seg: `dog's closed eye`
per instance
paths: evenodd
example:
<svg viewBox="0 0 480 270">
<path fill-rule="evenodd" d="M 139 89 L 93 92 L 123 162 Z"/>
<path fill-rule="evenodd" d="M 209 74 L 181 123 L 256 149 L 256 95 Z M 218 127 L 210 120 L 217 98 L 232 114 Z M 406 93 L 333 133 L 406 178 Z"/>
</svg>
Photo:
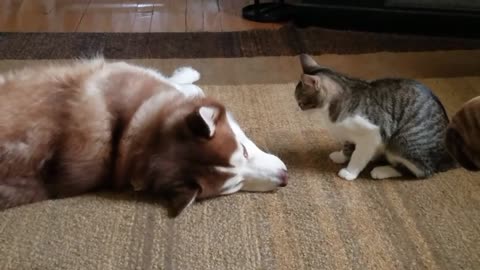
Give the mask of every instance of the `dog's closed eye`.
<svg viewBox="0 0 480 270">
<path fill-rule="evenodd" d="M 245 146 L 242 144 L 243 150 L 243 155 L 247 160 L 249 156 L 248 153 L 248 152 Z"/>
</svg>

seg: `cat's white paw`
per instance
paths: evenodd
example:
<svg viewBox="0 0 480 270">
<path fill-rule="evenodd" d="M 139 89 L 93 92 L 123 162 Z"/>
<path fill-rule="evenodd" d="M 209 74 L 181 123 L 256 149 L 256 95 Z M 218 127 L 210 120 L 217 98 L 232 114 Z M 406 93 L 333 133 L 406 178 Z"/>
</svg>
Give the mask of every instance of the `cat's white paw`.
<svg viewBox="0 0 480 270">
<path fill-rule="evenodd" d="M 344 168 L 339 171 L 338 176 L 339 176 L 344 179 L 350 181 L 355 180 L 357 178 L 358 174 L 354 174 L 350 172 L 345 168 Z"/>
<path fill-rule="evenodd" d="M 342 151 L 335 151 L 337 152 L 332 152 L 329 156 L 329 157 L 333 162 L 338 164 L 342 164 L 346 162 L 347 162 L 348 158 L 344 155 Z"/>
<path fill-rule="evenodd" d="M 384 179 L 389 178 L 402 176 L 402 174 L 396 170 L 396 169 L 391 166 L 379 166 L 372 169 L 371 174 L 370 172 L 372 178 L 377 179 Z"/>
</svg>

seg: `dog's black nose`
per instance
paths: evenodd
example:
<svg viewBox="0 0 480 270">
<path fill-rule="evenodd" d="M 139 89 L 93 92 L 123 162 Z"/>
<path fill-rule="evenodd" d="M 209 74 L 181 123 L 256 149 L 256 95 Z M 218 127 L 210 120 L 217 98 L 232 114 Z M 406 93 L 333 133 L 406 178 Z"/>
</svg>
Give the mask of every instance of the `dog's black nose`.
<svg viewBox="0 0 480 270">
<path fill-rule="evenodd" d="M 287 186 L 288 180 L 288 174 L 286 170 L 282 170 L 281 174 L 280 172 L 280 177 L 279 177 L 281 181 L 280 185 L 278 186 L 283 187 Z"/>
</svg>

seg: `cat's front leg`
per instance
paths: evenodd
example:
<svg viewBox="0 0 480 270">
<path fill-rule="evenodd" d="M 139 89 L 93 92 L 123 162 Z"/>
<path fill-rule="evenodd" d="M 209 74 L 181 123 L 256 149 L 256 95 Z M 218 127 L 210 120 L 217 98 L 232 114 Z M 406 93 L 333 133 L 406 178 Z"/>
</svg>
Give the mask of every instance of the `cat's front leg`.
<svg viewBox="0 0 480 270">
<path fill-rule="evenodd" d="M 364 136 L 355 146 L 355 147 L 348 165 L 347 167 L 340 170 L 338 174 L 343 179 L 351 181 L 356 179 L 360 173 L 367 165 L 372 159 L 375 155 L 379 146 L 379 140 L 374 136 Z"/>
<path fill-rule="evenodd" d="M 333 162 L 338 164 L 342 164 L 350 160 L 350 159 L 355 148 L 355 144 L 349 142 L 345 142 L 343 145 L 343 149 L 339 151 L 332 152 L 329 156 L 329 157 Z"/>
</svg>

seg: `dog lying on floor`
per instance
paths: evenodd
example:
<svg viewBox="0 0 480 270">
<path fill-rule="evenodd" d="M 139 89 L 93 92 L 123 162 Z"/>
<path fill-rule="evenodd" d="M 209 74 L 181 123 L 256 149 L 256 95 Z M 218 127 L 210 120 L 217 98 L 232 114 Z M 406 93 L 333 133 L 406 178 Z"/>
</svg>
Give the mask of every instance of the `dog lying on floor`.
<svg viewBox="0 0 480 270">
<path fill-rule="evenodd" d="M 447 148 L 452 156 L 456 159 L 463 168 L 472 171 L 480 171 L 480 96 L 470 100 L 463 104 L 459 111 L 455 113 L 448 127 L 446 135 L 446 142 Z"/>
<path fill-rule="evenodd" d="M 79 61 L 72 64 L 44 66 L 15 71 L 0 76 L 0 210 L 49 199 L 75 196 L 101 188 L 124 189 L 132 186 L 135 190 L 153 194 L 166 201 L 171 216 L 177 216 L 186 207 L 197 199 L 206 198 L 235 193 L 240 190 L 253 191 L 269 191 L 287 185 L 287 173 L 285 164 L 276 156 L 263 152 L 249 139 L 222 104 L 204 95 L 202 90 L 193 84 L 199 79 L 199 73 L 191 68 L 179 68 L 169 79 L 154 70 L 121 62 L 109 62 L 99 58 Z"/>
</svg>

